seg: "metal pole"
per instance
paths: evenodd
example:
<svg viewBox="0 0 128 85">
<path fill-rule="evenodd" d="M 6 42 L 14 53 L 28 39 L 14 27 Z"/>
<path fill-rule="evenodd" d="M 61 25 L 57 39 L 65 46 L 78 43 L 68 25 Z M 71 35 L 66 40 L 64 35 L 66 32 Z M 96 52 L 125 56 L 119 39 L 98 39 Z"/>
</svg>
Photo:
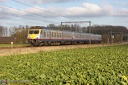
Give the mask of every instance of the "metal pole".
<svg viewBox="0 0 128 85">
<path fill-rule="evenodd" d="M 89 21 L 89 33 L 91 33 L 91 21 Z"/>
<path fill-rule="evenodd" d="M 112 29 L 110 32 L 110 45 L 112 42 Z"/>
<path fill-rule="evenodd" d="M 109 40 L 110 36 L 108 32 L 108 43 L 109 45 Z"/>
<path fill-rule="evenodd" d="M 122 34 L 121 43 L 123 43 L 123 33 L 120 34 Z"/>
<path fill-rule="evenodd" d="M 62 21 L 61 24 L 61 28 L 60 28 L 62 31 Z"/>
<path fill-rule="evenodd" d="M 127 42 L 128 40 L 128 33 L 127 35 Z"/>
<path fill-rule="evenodd" d="M 91 25 L 91 21 L 89 21 L 89 33 L 91 33 Z M 90 35 L 89 44 L 91 44 L 91 34 Z"/>
</svg>

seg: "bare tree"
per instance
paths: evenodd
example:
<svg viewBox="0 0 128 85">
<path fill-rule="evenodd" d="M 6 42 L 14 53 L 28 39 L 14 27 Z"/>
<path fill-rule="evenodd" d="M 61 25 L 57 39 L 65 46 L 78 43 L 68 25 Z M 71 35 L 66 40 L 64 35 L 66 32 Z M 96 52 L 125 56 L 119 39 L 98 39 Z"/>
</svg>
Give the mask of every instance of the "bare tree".
<svg viewBox="0 0 128 85">
<path fill-rule="evenodd" d="M 19 43 L 26 43 L 28 30 L 29 28 L 29 26 L 18 26 L 20 27 L 15 27 L 11 28 L 14 29 L 12 31 L 12 35 L 10 35 L 16 38 L 16 42 Z"/>
</svg>

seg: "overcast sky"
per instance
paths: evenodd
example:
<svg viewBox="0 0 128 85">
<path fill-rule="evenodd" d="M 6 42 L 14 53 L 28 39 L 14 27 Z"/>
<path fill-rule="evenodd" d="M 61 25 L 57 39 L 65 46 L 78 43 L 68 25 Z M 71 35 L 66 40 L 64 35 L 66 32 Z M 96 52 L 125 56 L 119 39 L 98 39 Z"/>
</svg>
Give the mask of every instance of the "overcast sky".
<svg viewBox="0 0 128 85">
<path fill-rule="evenodd" d="M 119 25 L 128 27 L 128 0 L 0 0 L 0 21 L 1 25 L 7 26 L 26 25 L 45 25 L 43 26 L 50 24 L 60 24 L 60 22 L 69 21 L 92 21 L 92 25 Z"/>
</svg>

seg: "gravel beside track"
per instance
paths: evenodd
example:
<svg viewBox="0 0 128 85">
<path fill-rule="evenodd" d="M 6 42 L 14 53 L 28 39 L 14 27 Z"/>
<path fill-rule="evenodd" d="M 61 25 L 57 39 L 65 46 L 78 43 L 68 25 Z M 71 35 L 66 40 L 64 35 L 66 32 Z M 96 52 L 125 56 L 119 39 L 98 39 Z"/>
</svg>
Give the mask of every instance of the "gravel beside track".
<svg viewBox="0 0 128 85">
<path fill-rule="evenodd" d="M 49 46 L 35 47 L 8 47 L 0 48 L 0 56 L 8 56 L 12 55 L 25 54 L 35 53 L 49 51 L 53 51 L 62 50 L 69 49 L 80 48 L 84 48 L 99 47 L 110 46 L 119 45 L 128 44 L 128 42 L 124 42 L 126 43 L 111 44 L 88 44 L 74 45 L 69 45 L 55 46 Z"/>
</svg>

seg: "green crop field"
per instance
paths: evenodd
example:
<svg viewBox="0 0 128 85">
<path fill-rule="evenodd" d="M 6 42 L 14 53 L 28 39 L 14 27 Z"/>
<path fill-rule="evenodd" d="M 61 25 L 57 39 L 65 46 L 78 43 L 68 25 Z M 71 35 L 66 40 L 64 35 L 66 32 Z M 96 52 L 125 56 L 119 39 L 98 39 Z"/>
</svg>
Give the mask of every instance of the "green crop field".
<svg viewBox="0 0 128 85">
<path fill-rule="evenodd" d="M 106 47 L 86 48 L 81 48 L 69 50 L 54 51 L 48 52 L 42 52 L 34 54 L 16 55 L 4 57 L 0 57 L 0 77 L 1 85 L 6 80 L 8 84 L 13 85 L 18 85 L 19 82 L 20 84 L 21 85 L 48 85 L 128 85 L 128 45 L 122 45 L 120 46 L 110 46 Z"/>
</svg>

